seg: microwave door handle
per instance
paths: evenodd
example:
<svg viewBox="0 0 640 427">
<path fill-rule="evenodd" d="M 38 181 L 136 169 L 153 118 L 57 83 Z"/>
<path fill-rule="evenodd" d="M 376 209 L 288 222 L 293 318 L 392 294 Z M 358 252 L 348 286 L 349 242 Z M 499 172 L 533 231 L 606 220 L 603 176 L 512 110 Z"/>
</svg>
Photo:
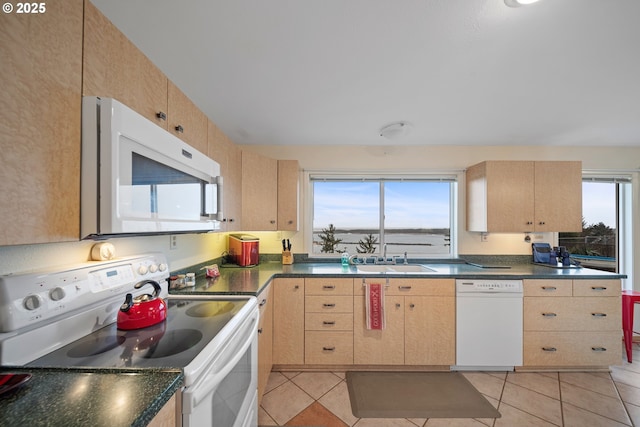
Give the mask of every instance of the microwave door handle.
<svg viewBox="0 0 640 427">
<path fill-rule="evenodd" d="M 204 214 L 211 219 L 222 220 L 223 210 L 222 211 L 223 183 L 222 175 L 212 179 L 212 184 L 206 184 L 205 198 L 204 203 Z"/>
<path fill-rule="evenodd" d="M 257 317 L 252 318 L 248 327 L 243 327 L 241 331 L 251 330 L 250 335 L 242 343 L 237 343 L 235 348 L 223 350 L 233 356 L 230 359 L 223 361 L 223 366 L 212 370 L 190 387 L 186 388 L 183 394 L 183 410 L 190 412 L 205 397 L 216 390 L 221 383 L 237 364 L 240 359 L 244 356 L 249 347 L 253 344 L 257 334 Z"/>
</svg>

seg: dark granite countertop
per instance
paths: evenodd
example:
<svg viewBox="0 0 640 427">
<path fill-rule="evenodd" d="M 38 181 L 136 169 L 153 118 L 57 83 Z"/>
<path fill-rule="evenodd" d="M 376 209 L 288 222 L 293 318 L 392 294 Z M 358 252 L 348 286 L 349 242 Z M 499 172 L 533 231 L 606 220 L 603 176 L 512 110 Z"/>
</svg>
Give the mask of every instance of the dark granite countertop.
<svg viewBox="0 0 640 427">
<path fill-rule="evenodd" d="M 419 272 L 360 272 L 355 264 L 344 268 L 339 262 L 306 262 L 283 265 L 278 261 L 261 262 L 258 266 L 250 267 L 224 266 L 220 267 L 221 276 L 214 278 L 208 278 L 198 274 L 195 288 L 171 289 L 169 293 L 183 294 L 253 295 L 257 295 L 275 277 L 342 277 L 361 278 L 365 277 L 424 278 L 490 279 L 618 279 L 627 277 L 624 275 L 586 268 L 555 268 L 528 263 L 500 264 L 493 262 L 485 264 L 469 264 L 463 260 L 426 262 L 412 263 L 426 266 L 431 271 Z"/>
<path fill-rule="evenodd" d="M 11 367 L 0 367 L 0 373 L 27 373 L 33 376 L 22 386 L 0 396 L 0 425 L 11 426 L 106 426 L 115 427 L 124 426 L 146 426 L 182 385 L 183 377 L 181 370 L 164 369 L 160 370 L 146 369 L 116 370 L 108 369 Z"/>
</svg>

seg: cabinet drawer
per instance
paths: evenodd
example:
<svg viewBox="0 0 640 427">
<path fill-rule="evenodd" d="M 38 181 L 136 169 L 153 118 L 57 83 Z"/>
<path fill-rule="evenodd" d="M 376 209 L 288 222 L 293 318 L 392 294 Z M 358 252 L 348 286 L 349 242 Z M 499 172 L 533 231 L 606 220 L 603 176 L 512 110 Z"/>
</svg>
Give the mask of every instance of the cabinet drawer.
<svg viewBox="0 0 640 427">
<path fill-rule="evenodd" d="M 386 295 L 419 296 L 455 296 L 455 279 L 389 279 L 389 286 L 384 288 Z M 362 281 L 354 280 L 354 295 L 364 295 L 364 288 Z M 364 280 L 368 283 L 377 283 L 386 284 L 386 280 L 369 278 Z"/>
<path fill-rule="evenodd" d="M 621 284 L 619 280 L 573 280 L 573 295 L 576 296 L 592 297 L 613 296 L 621 296 Z"/>
<path fill-rule="evenodd" d="M 353 331 L 353 314 L 349 313 L 306 313 L 305 318 L 305 329 L 309 331 Z"/>
<path fill-rule="evenodd" d="M 353 296 L 330 296 L 307 296 L 305 299 L 305 308 L 307 313 L 323 313 L 327 312 L 340 313 L 353 313 Z"/>
<path fill-rule="evenodd" d="M 306 295 L 353 295 L 353 279 L 329 278 L 305 278 L 305 291 Z"/>
<path fill-rule="evenodd" d="M 621 319 L 621 310 L 620 299 L 615 297 L 594 298 L 584 297 L 562 297 L 553 299 L 542 297 L 526 297 L 524 301 L 524 331 L 615 331 L 620 329 Z"/>
<path fill-rule="evenodd" d="M 523 280 L 523 296 L 537 296 L 541 297 L 546 296 L 556 297 L 565 296 L 572 296 L 572 280 L 555 280 L 535 279 Z"/>
<path fill-rule="evenodd" d="M 353 364 L 353 332 L 332 332 L 310 331 L 305 333 L 305 364 Z"/>
<path fill-rule="evenodd" d="M 524 357 L 523 361 L 525 366 L 606 366 L 619 364 L 622 356 L 621 351 L 620 333 L 618 331 L 609 333 L 595 332 L 524 332 Z"/>
</svg>

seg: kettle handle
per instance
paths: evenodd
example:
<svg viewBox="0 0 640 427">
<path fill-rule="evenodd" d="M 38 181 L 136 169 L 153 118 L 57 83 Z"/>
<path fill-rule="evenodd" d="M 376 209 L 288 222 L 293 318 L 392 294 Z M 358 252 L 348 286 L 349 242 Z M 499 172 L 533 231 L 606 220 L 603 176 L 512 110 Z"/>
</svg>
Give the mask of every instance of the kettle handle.
<svg viewBox="0 0 640 427">
<path fill-rule="evenodd" d="M 154 291 L 152 295 L 153 298 L 157 298 L 162 290 L 161 287 L 157 281 L 149 279 L 138 282 L 134 286 L 135 289 L 138 289 L 147 284 L 149 284 L 153 285 L 154 289 Z"/>
<path fill-rule="evenodd" d="M 133 296 L 131 293 L 127 293 L 125 298 L 125 302 L 121 305 L 120 310 L 120 311 L 125 312 L 129 311 L 133 305 Z"/>
</svg>

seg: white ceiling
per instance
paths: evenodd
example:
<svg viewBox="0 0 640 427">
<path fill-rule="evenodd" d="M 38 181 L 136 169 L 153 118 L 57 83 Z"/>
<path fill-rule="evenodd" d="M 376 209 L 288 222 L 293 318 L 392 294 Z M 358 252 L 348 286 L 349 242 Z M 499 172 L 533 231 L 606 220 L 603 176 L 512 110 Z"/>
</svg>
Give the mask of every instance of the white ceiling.
<svg viewBox="0 0 640 427">
<path fill-rule="evenodd" d="M 640 146 L 640 0 L 543 0 L 529 7 L 509 8 L 500 0 L 91 0 L 237 144 L 337 144 L 386 145 L 390 142 L 379 135 L 380 128 L 392 122 L 405 121 L 413 125 L 411 133 L 394 143 L 412 145 L 583 145 Z"/>
</svg>

